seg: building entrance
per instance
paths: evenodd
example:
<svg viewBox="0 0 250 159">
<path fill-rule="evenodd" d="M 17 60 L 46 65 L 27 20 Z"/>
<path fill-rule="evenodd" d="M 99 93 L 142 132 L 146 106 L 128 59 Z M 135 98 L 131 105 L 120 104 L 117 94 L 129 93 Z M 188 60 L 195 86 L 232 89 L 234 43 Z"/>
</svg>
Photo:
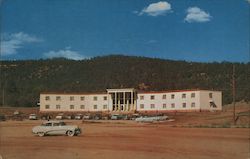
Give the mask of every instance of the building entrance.
<svg viewBox="0 0 250 159">
<path fill-rule="evenodd" d="M 137 95 L 135 89 L 131 88 L 126 88 L 128 89 L 107 89 L 109 100 L 108 98 L 109 104 L 109 108 L 111 108 L 111 111 L 119 111 L 117 112 L 126 111 L 132 111 L 136 110 L 136 103 Z"/>
</svg>

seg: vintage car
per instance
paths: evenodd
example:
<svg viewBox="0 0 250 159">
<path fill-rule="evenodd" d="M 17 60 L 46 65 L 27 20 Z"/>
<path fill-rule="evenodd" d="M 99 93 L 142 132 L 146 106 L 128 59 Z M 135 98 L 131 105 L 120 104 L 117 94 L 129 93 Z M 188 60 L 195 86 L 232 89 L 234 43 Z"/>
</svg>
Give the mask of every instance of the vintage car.
<svg viewBox="0 0 250 159">
<path fill-rule="evenodd" d="M 61 121 L 47 121 L 43 123 L 41 124 L 43 125 L 33 127 L 32 130 L 33 133 L 39 135 L 41 137 L 45 135 L 65 135 L 72 136 L 77 135 L 81 133 L 81 129 L 78 126 L 74 125 L 66 125 L 65 122 Z"/>
<path fill-rule="evenodd" d="M 81 114 L 76 114 L 74 118 L 77 120 L 81 120 L 83 117 L 83 115 Z"/>
<path fill-rule="evenodd" d="M 55 118 L 55 119 L 60 120 L 62 120 L 64 118 L 64 114 L 62 113 L 58 114 Z"/>
<path fill-rule="evenodd" d="M 29 116 L 29 120 L 37 120 L 38 118 L 36 114 L 30 114 Z"/>
</svg>

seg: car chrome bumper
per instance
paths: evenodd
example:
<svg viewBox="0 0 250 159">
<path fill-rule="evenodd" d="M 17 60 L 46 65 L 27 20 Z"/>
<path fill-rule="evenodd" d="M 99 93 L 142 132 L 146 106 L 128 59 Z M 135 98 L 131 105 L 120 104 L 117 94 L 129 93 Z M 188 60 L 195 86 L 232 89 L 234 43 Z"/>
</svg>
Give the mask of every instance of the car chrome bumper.
<svg viewBox="0 0 250 159">
<path fill-rule="evenodd" d="M 75 134 L 81 134 L 81 129 L 79 128 L 75 130 Z"/>
</svg>

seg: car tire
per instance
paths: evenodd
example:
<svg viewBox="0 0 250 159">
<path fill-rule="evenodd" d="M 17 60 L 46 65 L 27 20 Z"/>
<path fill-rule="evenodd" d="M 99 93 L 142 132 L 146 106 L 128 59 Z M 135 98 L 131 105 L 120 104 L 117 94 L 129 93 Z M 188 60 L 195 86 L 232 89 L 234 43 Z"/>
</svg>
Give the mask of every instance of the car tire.
<svg viewBox="0 0 250 159">
<path fill-rule="evenodd" d="M 46 134 L 43 132 L 38 132 L 38 134 L 37 132 L 38 136 L 42 137 Z"/>
<path fill-rule="evenodd" d="M 71 137 L 74 136 L 74 132 L 70 130 L 68 132 L 67 130 L 67 135 Z"/>
</svg>

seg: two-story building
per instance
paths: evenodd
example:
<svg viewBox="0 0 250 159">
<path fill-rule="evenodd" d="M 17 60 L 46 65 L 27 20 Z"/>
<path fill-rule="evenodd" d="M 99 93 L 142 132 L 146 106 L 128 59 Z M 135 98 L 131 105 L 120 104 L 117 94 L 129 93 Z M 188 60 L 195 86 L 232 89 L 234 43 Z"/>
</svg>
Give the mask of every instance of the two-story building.
<svg viewBox="0 0 250 159">
<path fill-rule="evenodd" d="M 138 91 L 133 88 L 126 88 L 124 89 L 107 89 L 107 92 L 101 93 L 46 93 L 40 93 L 40 111 L 43 112 L 109 112 L 136 112 L 144 112 L 155 111 L 159 112 L 182 111 L 186 112 L 189 111 L 201 111 L 222 110 L 222 91 L 198 90 L 186 90 L 170 91 L 148 92 Z"/>
</svg>

